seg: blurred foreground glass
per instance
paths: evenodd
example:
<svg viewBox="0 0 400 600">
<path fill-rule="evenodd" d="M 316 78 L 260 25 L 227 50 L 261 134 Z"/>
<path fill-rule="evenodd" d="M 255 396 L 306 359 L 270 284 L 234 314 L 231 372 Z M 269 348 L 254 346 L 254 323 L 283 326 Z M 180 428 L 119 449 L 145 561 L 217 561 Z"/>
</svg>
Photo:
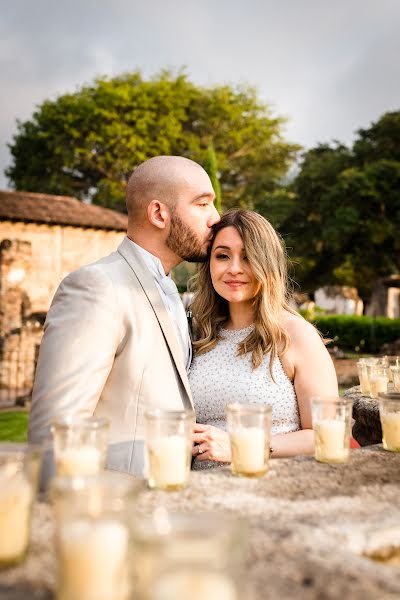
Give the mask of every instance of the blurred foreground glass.
<svg viewBox="0 0 400 600">
<path fill-rule="evenodd" d="M 384 364 L 371 364 L 367 366 L 369 384 L 370 388 L 370 397 L 376 399 L 377 399 L 379 394 L 386 393 L 389 381 L 389 367 Z"/>
<path fill-rule="evenodd" d="M 0 568 L 16 564 L 23 560 L 27 551 L 29 542 L 31 521 L 31 512 L 37 489 L 42 457 L 42 450 L 40 446 L 2 443 L 0 447 Z"/>
<path fill-rule="evenodd" d="M 131 577 L 128 566 L 132 561 L 129 551 L 130 533 L 129 523 L 132 516 L 132 505 L 135 498 L 142 488 L 142 483 L 129 475 L 109 471 L 96 476 L 76 477 L 56 477 L 51 484 L 51 496 L 56 522 L 56 543 L 58 559 L 58 579 L 57 600 L 127 600 L 131 598 Z"/>
<path fill-rule="evenodd" d="M 400 452 L 400 393 L 391 393 L 381 394 L 379 397 L 379 403 L 380 417 L 382 428 L 382 437 L 383 449 L 394 452 Z"/>
<path fill-rule="evenodd" d="M 247 533 L 244 523 L 237 519 L 218 514 L 170 514 L 162 507 L 155 511 L 153 516 L 135 522 L 133 528 L 135 587 L 139 592 L 139 600 L 238 600 L 244 597 L 241 583 L 244 579 L 243 571 L 247 542 Z"/>
<path fill-rule="evenodd" d="M 52 429 L 54 444 L 54 453 L 57 475 L 64 476 L 92 475 L 104 470 L 106 460 L 109 430 L 109 421 L 103 418 L 66 416 L 55 420 L 52 425 Z"/>
<path fill-rule="evenodd" d="M 347 398 L 333 397 L 316 397 L 312 399 L 312 419 L 315 438 L 315 458 L 317 461 L 335 464 L 345 463 L 349 461 L 351 428 L 352 422 L 352 400 Z"/>
<path fill-rule="evenodd" d="M 231 470 L 234 475 L 249 477 L 261 477 L 267 473 L 269 460 L 272 413 L 272 407 L 267 405 L 244 404 L 237 403 L 226 405 L 225 409 L 227 416 L 227 429 L 230 438 L 231 452 Z"/>
<path fill-rule="evenodd" d="M 195 422 L 195 413 L 191 411 L 169 411 L 156 409 L 145 413 L 146 425 L 146 451 L 149 487 L 172 491 L 180 489 L 187 485 L 189 478 L 191 463 L 193 443 L 193 429 Z"/>
</svg>

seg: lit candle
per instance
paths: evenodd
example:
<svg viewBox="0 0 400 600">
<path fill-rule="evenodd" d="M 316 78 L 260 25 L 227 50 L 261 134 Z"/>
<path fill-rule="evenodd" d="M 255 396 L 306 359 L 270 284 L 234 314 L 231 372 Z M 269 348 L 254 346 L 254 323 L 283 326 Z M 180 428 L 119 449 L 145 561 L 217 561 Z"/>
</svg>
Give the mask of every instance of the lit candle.
<svg viewBox="0 0 400 600">
<path fill-rule="evenodd" d="M 150 600 L 223 600 L 237 600 L 238 598 L 233 582 L 226 576 L 217 573 L 196 571 L 182 571 L 180 572 L 168 573 L 161 577 L 152 585 L 152 589 L 150 593 Z"/>
<path fill-rule="evenodd" d="M 249 475 L 265 474 L 267 470 L 265 441 L 266 442 L 264 429 L 253 427 L 239 427 L 230 431 L 230 436 L 232 452 L 232 468 L 234 473 Z"/>
<path fill-rule="evenodd" d="M 166 489 L 177 488 L 185 485 L 188 478 L 190 468 L 189 457 L 188 441 L 186 437 L 178 435 L 172 435 L 152 440 L 149 446 L 149 481 L 151 486 Z"/>
<path fill-rule="evenodd" d="M 332 419 L 324 419 L 314 423 L 314 430 L 316 439 L 315 450 L 315 458 L 320 461 L 337 462 L 345 462 L 348 457 L 348 448 L 345 448 L 345 437 L 346 425 L 345 421 Z"/>
<path fill-rule="evenodd" d="M 393 451 L 400 452 L 400 412 L 389 412 L 385 414 L 381 414 L 381 418 L 383 437 L 383 447 L 387 450 Z"/>
<path fill-rule="evenodd" d="M 387 391 L 388 378 L 385 376 L 371 375 L 369 380 L 370 388 L 370 392 L 371 398 L 378 398 L 378 393 L 386 393 Z"/>
<path fill-rule="evenodd" d="M 59 530 L 59 554 L 61 573 L 61 580 L 59 594 L 59 600 L 127 600 L 129 596 L 129 589 L 127 568 L 129 535 L 126 527 L 118 521 L 108 520 L 91 521 L 82 519 L 65 523 Z"/>
<path fill-rule="evenodd" d="M 63 476 L 88 475 L 96 474 L 101 470 L 102 464 L 102 453 L 96 448 L 88 446 L 83 446 L 76 448 L 69 448 L 56 452 L 57 474 Z"/>
<path fill-rule="evenodd" d="M 29 483 L 24 477 L 22 473 L 18 473 L 12 478 L 2 475 L 0 477 L 0 565 L 16 562 L 23 556 L 28 546 L 30 526 L 30 513 L 33 496 L 32 489 Z"/>
</svg>

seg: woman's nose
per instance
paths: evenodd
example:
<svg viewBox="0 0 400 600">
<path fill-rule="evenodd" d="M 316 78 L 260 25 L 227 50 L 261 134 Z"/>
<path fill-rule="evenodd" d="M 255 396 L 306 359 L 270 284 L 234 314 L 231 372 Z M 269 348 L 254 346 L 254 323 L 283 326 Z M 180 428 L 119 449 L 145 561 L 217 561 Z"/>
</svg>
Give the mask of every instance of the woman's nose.
<svg viewBox="0 0 400 600">
<path fill-rule="evenodd" d="M 230 267 L 229 269 L 232 274 L 237 274 L 243 271 L 242 270 L 241 261 L 239 260 L 232 260 L 230 263 Z"/>
</svg>

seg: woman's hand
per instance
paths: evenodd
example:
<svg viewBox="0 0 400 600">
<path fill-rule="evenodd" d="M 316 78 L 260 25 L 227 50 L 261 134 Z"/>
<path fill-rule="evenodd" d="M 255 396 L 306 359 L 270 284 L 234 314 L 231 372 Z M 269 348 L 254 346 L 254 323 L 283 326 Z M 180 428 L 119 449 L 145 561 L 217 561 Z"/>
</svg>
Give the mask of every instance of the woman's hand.
<svg viewBox="0 0 400 600">
<path fill-rule="evenodd" d="M 194 433 L 193 438 L 195 443 L 192 454 L 199 461 L 231 462 L 231 457 L 230 442 L 228 433 L 220 428 L 209 425 L 205 425 L 196 423 L 193 430 Z"/>
</svg>

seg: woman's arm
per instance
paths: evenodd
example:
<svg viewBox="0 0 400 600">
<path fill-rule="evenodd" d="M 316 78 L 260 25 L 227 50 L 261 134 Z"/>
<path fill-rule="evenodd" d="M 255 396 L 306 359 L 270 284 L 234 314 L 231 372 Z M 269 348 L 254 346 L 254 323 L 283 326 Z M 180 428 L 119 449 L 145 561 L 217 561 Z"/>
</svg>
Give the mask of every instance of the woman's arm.
<svg viewBox="0 0 400 600">
<path fill-rule="evenodd" d="M 300 416 L 301 430 L 296 432 L 272 436 L 271 445 L 274 451 L 271 457 L 284 457 L 296 455 L 314 454 L 314 435 L 312 430 L 311 401 L 312 396 L 338 396 L 338 385 L 334 366 L 330 356 L 320 336 L 314 327 L 300 316 L 286 314 L 284 322 L 284 326 L 290 337 L 290 345 L 287 351 L 281 358 L 282 365 L 289 378 L 293 380 L 297 398 Z"/>
</svg>

